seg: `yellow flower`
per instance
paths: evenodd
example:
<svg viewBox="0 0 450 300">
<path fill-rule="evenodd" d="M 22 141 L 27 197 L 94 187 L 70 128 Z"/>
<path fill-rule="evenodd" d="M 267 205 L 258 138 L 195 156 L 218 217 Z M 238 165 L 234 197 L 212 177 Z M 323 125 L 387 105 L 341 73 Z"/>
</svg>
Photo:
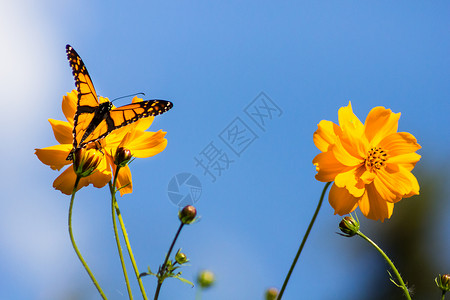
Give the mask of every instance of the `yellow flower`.
<svg viewBox="0 0 450 300">
<path fill-rule="evenodd" d="M 96 143 L 89 144 L 86 148 L 100 149 L 93 154 L 99 162 L 95 172 L 88 176 L 81 178 L 78 189 L 91 184 L 98 188 L 105 186 L 112 178 L 111 168 L 115 172 L 114 157 L 116 150 L 119 146 L 128 148 L 134 157 L 149 157 L 157 154 L 164 150 L 167 144 L 167 140 L 164 137 L 166 133 L 162 131 L 154 132 L 144 131 L 149 128 L 154 118 L 148 117 L 116 130 L 111 133 L 106 137 Z M 73 162 L 65 159 L 72 149 L 73 137 L 72 133 L 73 127 L 73 119 L 76 111 L 77 103 L 77 91 L 74 90 L 63 97 L 62 106 L 63 112 L 68 122 L 50 119 L 49 118 L 56 140 L 61 144 L 41 149 L 36 149 L 35 153 L 40 161 L 49 166 L 54 170 L 59 170 Z M 72 192 L 76 177 L 73 167 L 69 167 L 54 180 L 53 187 L 70 196 Z M 117 187 L 127 186 L 120 190 L 121 195 L 132 192 L 132 186 L 130 167 L 126 166 L 120 169 Z M 100 102 L 109 101 L 105 98 L 99 97 Z M 132 102 L 141 101 L 143 100 L 135 97 Z"/>
<path fill-rule="evenodd" d="M 149 132 L 145 131 L 150 126 L 153 121 L 154 117 L 150 117 L 139 120 L 138 122 L 126 126 L 124 130 L 122 128 L 114 131 L 105 138 L 105 154 L 108 162 L 114 173 L 116 169 L 115 159 L 117 150 L 121 148 L 128 149 L 133 157 L 144 158 L 153 156 L 163 151 L 167 145 L 167 141 L 164 137 L 166 133 L 161 130 L 157 132 Z M 120 194 L 123 195 L 132 192 L 132 181 L 131 172 L 128 165 L 120 168 L 120 171 L 118 175 L 116 187 L 120 188 Z"/>
<path fill-rule="evenodd" d="M 314 134 L 314 143 L 321 152 L 312 160 L 317 169 L 316 179 L 323 182 L 334 182 L 329 194 L 329 202 L 335 210 L 335 214 L 343 215 L 351 213 L 359 206 L 360 210 L 367 218 L 383 221 L 392 215 L 394 204 L 404 198 L 419 194 L 419 185 L 416 178 L 411 172 L 421 156 L 414 152 L 421 148 L 414 136 L 405 132 L 397 132 L 400 113 L 394 113 L 389 109 L 382 107 L 376 107 L 371 110 L 364 124 L 355 116 L 350 103 L 347 107 L 340 108 L 338 113 L 339 119 L 339 126 L 330 121 L 322 120 L 318 125 L 318 129 Z"/>
</svg>

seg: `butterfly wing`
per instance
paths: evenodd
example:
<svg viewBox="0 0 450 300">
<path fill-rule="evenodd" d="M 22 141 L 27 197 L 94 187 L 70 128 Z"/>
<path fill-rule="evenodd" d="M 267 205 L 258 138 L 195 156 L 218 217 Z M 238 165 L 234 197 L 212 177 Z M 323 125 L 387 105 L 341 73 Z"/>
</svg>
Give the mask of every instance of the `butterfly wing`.
<svg viewBox="0 0 450 300">
<path fill-rule="evenodd" d="M 74 151 L 105 137 L 114 130 L 135 122 L 142 118 L 159 115 L 171 109 L 173 106 L 172 102 L 163 100 L 151 100 L 132 103 L 127 105 L 112 109 L 112 105 L 110 101 L 99 103 L 99 102 L 94 86 L 86 68 L 82 60 L 75 50 L 70 45 L 66 45 L 66 52 L 73 74 L 78 93 L 77 109 L 74 118 L 73 139 L 73 149 L 66 160 L 72 160 Z"/>
<path fill-rule="evenodd" d="M 77 109 L 74 118 L 73 137 L 74 135 L 73 144 L 73 149 L 81 148 L 87 143 L 83 141 L 94 141 L 97 139 L 92 138 L 85 134 L 96 115 L 96 113 L 99 109 L 99 103 L 94 86 L 88 72 L 82 60 L 76 51 L 68 44 L 66 48 L 67 57 L 69 61 L 75 81 L 75 83 L 78 93 Z"/>
<path fill-rule="evenodd" d="M 106 120 L 108 126 L 108 130 L 111 131 L 135 122 L 142 118 L 152 116 L 156 116 L 168 111 L 173 107 L 173 103 L 169 101 L 163 100 L 148 100 L 146 101 L 136 102 L 116 108 L 110 110 Z"/>
</svg>

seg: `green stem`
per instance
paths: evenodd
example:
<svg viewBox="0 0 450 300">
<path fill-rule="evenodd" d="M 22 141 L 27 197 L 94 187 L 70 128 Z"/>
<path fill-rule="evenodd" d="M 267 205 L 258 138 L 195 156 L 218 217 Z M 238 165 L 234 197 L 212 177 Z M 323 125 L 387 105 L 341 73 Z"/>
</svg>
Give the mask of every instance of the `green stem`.
<svg viewBox="0 0 450 300">
<path fill-rule="evenodd" d="M 91 271 L 88 266 L 77 247 L 75 240 L 73 236 L 72 227 L 72 212 L 74 200 L 77 189 L 77 187 L 81 178 L 81 177 L 77 175 L 77 176 L 72 194 L 70 202 L 68 218 L 68 225 L 69 233 L 72 244 L 73 247 L 79 259 L 83 265 L 97 289 L 103 299 L 107 299 L 96 279 Z"/>
<path fill-rule="evenodd" d="M 441 300 L 445 300 L 445 295 L 446 291 L 442 291 L 442 295 Z"/>
<path fill-rule="evenodd" d="M 317 216 L 322 204 L 326 191 L 331 183 L 332 182 L 327 182 L 323 190 L 318 204 L 314 214 L 307 229 L 297 253 L 295 257 L 281 289 L 278 295 L 278 300 L 281 300 L 291 275 L 293 271 L 301 253 L 304 246 Z"/>
<path fill-rule="evenodd" d="M 135 274 L 137 280 L 140 288 L 140 290 L 144 300 L 148 300 L 142 281 L 139 275 L 140 274 L 132 251 L 128 236 L 124 223 L 123 219 L 120 212 L 119 206 L 117 201 L 114 201 L 114 205 L 116 213 L 117 216 L 120 224 L 124 239 L 127 249 Z M 115 184 L 113 188 L 115 192 Z M 116 170 L 116 175 L 118 171 L 119 170 Z"/>
<path fill-rule="evenodd" d="M 185 224 L 182 221 L 181 223 L 174 238 L 167 254 L 165 258 L 164 262 L 161 267 L 158 273 L 158 275 L 159 275 L 157 288 L 155 292 L 154 300 L 157 300 L 159 296 L 159 293 L 163 282 L 163 278 L 162 280 L 160 279 L 165 277 L 163 276 L 166 271 L 166 265 L 178 237 L 182 229 Z"/>
<path fill-rule="evenodd" d="M 355 233 L 364 239 L 368 242 L 381 254 L 388 264 L 393 271 L 400 285 L 404 292 L 406 298 L 410 300 L 411 300 L 408 289 L 405 284 L 400 274 L 396 268 L 393 263 L 381 248 L 380 248 L 369 238 L 362 233 L 363 232 L 357 231 L 359 232 Z"/>
<path fill-rule="evenodd" d="M 195 300 L 201 300 L 202 296 L 201 293 L 202 295 L 201 291 L 202 293 L 202 288 L 200 287 L 198 288 L 197 289 L 195 296 Z"/>
<path fill-rule="evenodd" d="M 113 224 L 114 232 L 118 251 L 124 276 L 126 283 L 129 299 L 132 300 L 133 298 L 131 289 L 127 272 L 124 260 L 118 232 L 116 219 L 115 208 L 116 199 L 115 194 L 115 188 L 114 188 L 116 185 L 118 172 L 120 167 L 117 167 L 116 172 L 114 179 L 114 183 L 112 184 L 110 180 L 109 184 L 111 195 L 111 208 Z"/>
</svg>

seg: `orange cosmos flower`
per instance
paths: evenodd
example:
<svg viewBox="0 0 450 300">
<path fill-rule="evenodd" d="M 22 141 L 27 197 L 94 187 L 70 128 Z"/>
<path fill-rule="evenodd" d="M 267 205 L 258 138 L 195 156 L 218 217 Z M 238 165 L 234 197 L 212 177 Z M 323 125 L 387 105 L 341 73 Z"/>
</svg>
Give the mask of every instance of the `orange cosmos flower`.
<svg viewBox="0 0 450 300">
<path fill-rule="evenodd" d="M 123 127 L 114 131 L 97 143 L 91 143 L 86 147 L 101 150 L 93 152 L 93 154 L 99 162 L 95 172 L 88 176 L 80 179 L 78 189 L 91 184 L 98 188 L 105 186 L 112 178 L 111 168 L 115 172 L 114 157 L 116 150 L 119 146 L 129 149 L 134 157 L 149 157 L 157 154 L 164 150 L 167 144 L 167 140 L 164 137 L 166 133 L 161 130 L 157 132 L 149 132 L 145 131 L 152 123 L 154 117 L 147 117 L 129 125 Z M 77 91 L 74 90 L 63 97 L 62 106 L 63 112 L 68 122 L 50 119 L 49 118 L 56 140 L 61 144 L 41 149 L 35 149 L 38 159 L 45 164 L 50 166 L 54 170 L 59 170 L 68 165 L 72 165 L 73 162 L 65 159 L 73 148 L 73 119 L 76 111 L 77 103 Z M 54 180 L 53 187 L 68 195 L 72 193 L 76 177 L 73 167 L 69 167 Z M 132 192 L 132 186 L 131 173 L 128 166 L 124 166 L 120 171 L 116 188 L 125 187 L 120 190 L 121 195 Z M 132 102 L 143 101 L 139 97 L 134 97 Z M 107 98 L 99 97 L 100 102 L 107 101 Z"/>
<path fill-rule="evenodd" d="M 419 194 L 419 185 L 416 178 L 411 172 L 421 156 L 414 152 L 421 148 L 414 136 L 405 132 L 397 132 L 400 113 L 394 113 L 389 109 L 382 107 L 376 107 L 371 110 L 364 124 L 355 116 L 350 103 L 347 107 L 340 108 L 338 113 L 339 119 L 339 126 L 330 121 L 322 120 L 318 125 L 318 129 L 314 134 L 314 143 L 322 152 L 315 157 L 313 161 L 317 171 L 316 179 L 323 182 L 334 182 L 329 194 L 329 202 L 335 210 L 335 214 L 343 215 L 351 213 L 359 206 L 360 210 L 367 218 L 383 221 L 392 215 L 394 204 L 404 198 Z"/>
</svg>

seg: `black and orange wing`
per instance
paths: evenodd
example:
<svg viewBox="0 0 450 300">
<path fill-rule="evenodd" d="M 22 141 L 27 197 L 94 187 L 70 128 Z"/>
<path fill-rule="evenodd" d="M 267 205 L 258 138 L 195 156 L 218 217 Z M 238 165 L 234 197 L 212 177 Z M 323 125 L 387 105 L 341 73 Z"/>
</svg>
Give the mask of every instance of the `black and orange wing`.
<svg viewBox="0 0 450 300">
<path fill-rule="evenodd" d="M 152 100 L 137 102 L 112 109 L 112 103 L 108 101 L 100 104 L 94 86 L 86 68 L 82 60 L 75 50 L 69 44 L 66 47 L 67 56 L 72 69 L 78 93 L 78 98 L 77 109 L 74 118 L 73 139 L 73 149 L 67 158 L 69 160 L 73 160 L 73 152 L 77 149 L 84 148 L 87 144 L 95 142 L 105 137 L 114 130 L 135 122 L 142 118 L 159 115 L 171 109 L 173 106 L 172 102 L 163 100 Z"/>
<path fill-rule="evenodd" d="M 168 111 L 173 107 L 173 103 L 169 101 L 163 100 L 148 100 L 146 101 L 136 102 L 116 108 L 110 110 L 105 120 L 108 126 L 108 130 L 114 130 L 118 128 L 122 127 L 135 122 L 142 118 L 152 116 L 156 116 Z"/>
<path fill-rule="evenodd" d="M 172 102 L 163 100 L 148 100 L 146 101 L 137 102 L 109 110 L 102 117 L 98 124 L 93 120 L 96 125 L 92 131 L 88 130 L 89 134 L 78 147 L 81 148 L 87 144 L 105 137 L 113 131 L 117 129 L 135 122 L 142 118 L 159 115 L 167 111 L 173 107 Z M 101 107 L 104 104 L 100 104 Z M 98 115 L 102 115 L 99 112 Z"/>
<path fill-rule="evenodd" d="M 86 133 L 96 114 L 100 107 L 97 95 L 94 86 L 87 70 L 82 60 L 76 51 L 68 44 L 66 48 L 67 57 L 69 61 L 75 81 L 75 83 L 78 93 L 77 109 L 74 117 L 73 138 L 73 149 L 81 148 L 87 143 L 84 141 L 93 142 L 99 139 L 88 139 Z"/>
</svg>

